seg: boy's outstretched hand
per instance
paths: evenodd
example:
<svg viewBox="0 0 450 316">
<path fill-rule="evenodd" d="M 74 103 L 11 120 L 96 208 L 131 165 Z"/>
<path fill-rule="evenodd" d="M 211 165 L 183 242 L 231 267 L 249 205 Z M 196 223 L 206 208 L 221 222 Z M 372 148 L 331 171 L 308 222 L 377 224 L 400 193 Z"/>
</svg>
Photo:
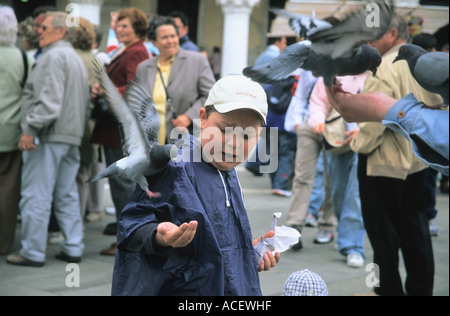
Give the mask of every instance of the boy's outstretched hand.
<svg viewBox="0 0 450 316">
<path fill-rule="evenodd" d="M 166 247 L 181 248 L 186 246 L 191 243 L 195 235 L 198 223 L 197 221 L 192 221 L 188 223 L 183 223 L 180 227 L 170 222 L 163 222 L 158 225 L 157 232 L 155 238 L 157 245 L 161 247 Z"/>
<path fill-rule="evenodd" d="M 276 266 L 276 265 L 280 260 L 280 253 L 276 252 L 274 255 L 271 251 L 269 251 L 263 255 L 263 261 L 260 262 L 258 266 L 258 270 L 259 272 L 264 271 L 269 271 L 271 268 Z M 274 231 L 270 231 L 261 237 L 264 239 L 270 238 L 274 237 L 275 233 Z M 260 241 L 260 239 L 257 239 L 253 241 L 253 246 L 255 247 Z"/>
</svg>

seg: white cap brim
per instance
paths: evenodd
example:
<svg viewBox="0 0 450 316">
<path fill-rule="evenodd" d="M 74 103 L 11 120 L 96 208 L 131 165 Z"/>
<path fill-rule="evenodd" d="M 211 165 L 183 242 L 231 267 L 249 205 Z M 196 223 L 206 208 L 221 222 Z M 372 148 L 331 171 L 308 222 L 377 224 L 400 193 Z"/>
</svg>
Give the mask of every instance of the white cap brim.
<svg viewBox="0 0 450 316">
<path fill-rule="evenodd" d="M 213 105 L 217 112 L 224 114 L 234 111 L 239 110 L 251 110 L 257 113 L 262 121 L 264 127 L 266 124 L 266 115 L 258 106 L 246 103 L 232 102 L 234 103 L 213 104 L 215 105 Z M 212 105 L 208 105 L 206 106 L 210 106 Z"/>
</svg>

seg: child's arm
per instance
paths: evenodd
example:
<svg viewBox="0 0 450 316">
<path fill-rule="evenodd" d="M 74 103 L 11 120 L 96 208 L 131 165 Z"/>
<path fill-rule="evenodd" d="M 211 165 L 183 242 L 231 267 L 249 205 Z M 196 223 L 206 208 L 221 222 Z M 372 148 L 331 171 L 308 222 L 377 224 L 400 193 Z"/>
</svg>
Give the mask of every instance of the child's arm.
<svg viewBox="0 0 450 316">
<path fill-rule="evenodd" d="M 170 222 L 159 223 L 150 223 L 143 225 L 135 230 L 129 237 L 120 244 L 119 249 L 128 251 L 129 252 L 139 252 L 154 255 L 166 255 L 171 248 L 179 248 L 187 246 L 193 239 L 196 232 L 197 224 L 196 220 L 189 223 L 185 223 L 179 227 Z"/>
</svg>

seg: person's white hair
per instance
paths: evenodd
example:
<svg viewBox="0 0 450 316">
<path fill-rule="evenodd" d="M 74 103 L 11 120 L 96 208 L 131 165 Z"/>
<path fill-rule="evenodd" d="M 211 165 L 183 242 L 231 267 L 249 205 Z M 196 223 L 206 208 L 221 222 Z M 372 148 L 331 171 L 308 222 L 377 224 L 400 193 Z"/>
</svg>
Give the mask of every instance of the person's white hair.
<svg viewBox="0 0 450 316">
<path fill-rule="evenodd" d="M 76 41 L 75 40 L 76 35 L 75 32 L 75 28 L 73 27 L 69 27 L 66 22 L 68 15 L 66 12 L 56 11 L 48 11 L 50 12 L 46 12 L 46 18 L 48 17 L 52 17 L 51 24 L 54 29 L 61 28 L 65 28 L 66 32 L 64 38 L 66 40 L 70 42 Z"/>
<path fill-rule="evenodd" d="M 18 22 L 15 14 L 12 8 L 8 6 L 0 6 L 0 46 L 10 46 L 15 45 L 17 37 L 18 27 Z"/>
</svg>

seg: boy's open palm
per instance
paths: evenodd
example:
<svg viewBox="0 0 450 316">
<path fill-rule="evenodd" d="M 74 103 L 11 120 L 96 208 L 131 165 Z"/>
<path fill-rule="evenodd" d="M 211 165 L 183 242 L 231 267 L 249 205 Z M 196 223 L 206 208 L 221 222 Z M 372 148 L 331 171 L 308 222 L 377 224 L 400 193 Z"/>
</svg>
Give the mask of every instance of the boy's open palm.
<svg viewBox="0 0 450 316">
<path fill-rule="evenodd" d="M 195 235 L 198 223 L 196 221 L 192 221 L 188 223 L 183 223 L 180 227 L 170 222 L 164 222 L 159 224 L 157 230 L 156 237 L 155 235 L 156 243 L 161 247 L 166 247 L 181 248 L 186 246 L 191 243 Z"/>
</svg>

